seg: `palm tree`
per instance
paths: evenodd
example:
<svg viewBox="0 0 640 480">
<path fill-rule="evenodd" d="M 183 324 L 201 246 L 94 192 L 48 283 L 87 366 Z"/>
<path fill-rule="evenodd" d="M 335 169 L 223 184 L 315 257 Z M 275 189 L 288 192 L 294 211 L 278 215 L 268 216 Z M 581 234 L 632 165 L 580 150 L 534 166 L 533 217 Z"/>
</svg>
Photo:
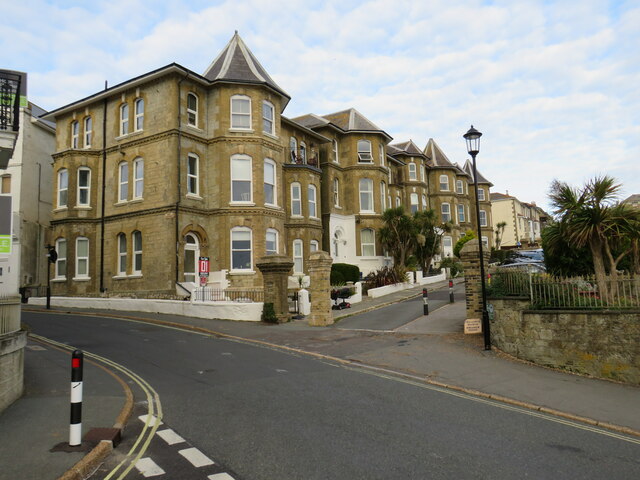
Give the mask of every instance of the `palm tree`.
<svg viewBox="0 0 640 480">
<path fill-rule="evenodd" d="M 414 248 L 414 253 L 421 267 L 423 274 L 426 275 L 428 271 L 434 256 L 439 253 L 440 245 L 440 241 L 443 233 L 451 231 L 451 225 L 448 223 L 438 223 L 438 217 L 434 209 L 414 212 L 413 221 L 415 227 Z"/>
<path fill-rule="evenodd" d="M 395 264 L 403 266 L 413 246 L 415 234 L 415 227 L 410 216 L 405 213 L 402 206 L 385 210 L 382 215 L 384 226 L 379 231 L 379 237 L 383 246 L 389 250 L 393 256 Z"/>
<path fill-rule="evenodd" d="M 507 222 L 503 221 L 498 223 L 496 226 L 497 227 L 495 231 L 495 246 L 496 250 L 500 250 L 502 239 Z"/>
<path fill-rule="evenodd" d="M 613 257 L 613 247 L 621 245 L 626 240 L 638 238 L 638 213 L 631 211 L 630 207 L 615 202 L 621 185 L 615 183 L 614 179 L 608 176 L 592 178 L 580 191 L 573 188 L 564 182 L 554 181 L 551 186 L 550 198 L 559 222 L 559 233 L 564 236 L 568 243 L 576 247 L 588 246 L 593 260 L 594 271 L 602 298 L 606 300 L 610 299 L 610 294 L 606 279 L 607 270 L 614 285 L 617 278 L 617 266 L 621 259 L 632 251 L 632 247 L 624 249 L 617 257 Z"/>
</svg>

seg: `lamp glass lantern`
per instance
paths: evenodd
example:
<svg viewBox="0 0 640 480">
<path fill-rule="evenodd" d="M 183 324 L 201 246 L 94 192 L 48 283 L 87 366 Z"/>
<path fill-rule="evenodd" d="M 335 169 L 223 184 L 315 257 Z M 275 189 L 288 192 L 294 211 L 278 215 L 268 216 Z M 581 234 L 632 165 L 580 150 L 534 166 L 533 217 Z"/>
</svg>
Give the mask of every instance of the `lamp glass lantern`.
<svg viewBox="0 0 640 480">
<path fill-rule="evenodd" d="M 472 125 L 470 129 L 462 136 L 465 138 L 467 146 L 467 150 L 470 155 L 474 156 L 478 154 L 480 149 L 480 138 L 483 134 L 476 129 Z"/>
</svg>

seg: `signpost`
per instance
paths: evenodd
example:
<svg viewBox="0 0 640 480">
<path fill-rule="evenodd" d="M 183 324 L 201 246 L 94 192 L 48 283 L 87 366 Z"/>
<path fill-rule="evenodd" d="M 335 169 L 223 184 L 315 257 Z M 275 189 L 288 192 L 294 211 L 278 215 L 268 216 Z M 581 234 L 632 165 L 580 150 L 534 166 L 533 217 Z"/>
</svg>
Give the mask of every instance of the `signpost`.
<svg viewBox="0 0 640 480">
<path fill-rule="evenodd" d="M 200 280 L 200 285 L 204 288 L 208 280 L 209 274 L 209 257 L 204 257 L 199 257 L 198 268 Z M 204 294 L 204 289 L 203 292 Z"/>
</svg>

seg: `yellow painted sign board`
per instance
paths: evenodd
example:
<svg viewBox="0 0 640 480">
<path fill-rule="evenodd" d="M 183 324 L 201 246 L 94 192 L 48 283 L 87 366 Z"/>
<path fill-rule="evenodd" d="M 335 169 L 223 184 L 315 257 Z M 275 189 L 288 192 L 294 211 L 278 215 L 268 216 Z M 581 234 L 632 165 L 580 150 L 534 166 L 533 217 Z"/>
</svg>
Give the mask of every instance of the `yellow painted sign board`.
<svg viewBox="0 0 640 480">
<path fill-rule="evenodd" d="M 482 326 L 481 319 L 466 319 L 464 325 L 464 333 L 467 334 L 477 334 L 482 333 Z"/>
</svg>

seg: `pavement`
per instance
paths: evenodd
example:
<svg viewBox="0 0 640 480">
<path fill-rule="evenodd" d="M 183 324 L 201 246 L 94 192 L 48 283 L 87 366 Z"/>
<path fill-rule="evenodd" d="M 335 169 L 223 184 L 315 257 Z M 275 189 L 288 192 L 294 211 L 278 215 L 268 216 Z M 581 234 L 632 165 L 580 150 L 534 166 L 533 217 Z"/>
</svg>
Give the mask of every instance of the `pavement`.
<svg viewBox="0 0 640 480">
<path fill-rule="evenodd" d="M 329 327 L 310 327 L 303 318 L 281 325 L 202 319 L 136 312 L 90 311 L 116 318 L 138 318 L 159 324 L 176 325 L 213 333 L 219 336 L 330 360 L 344 364 L 402 376 L 430 384 L 608 429 L 640 438 L 640 387 L 586 377 L 542 367 L 515 359 L 495 349 L 484 351 L 482 335 L 464 335 L 465 306 L 462 283 L 455 281 L 456 302 L 430 301 L 431 310 L 428 316 L 422 315 L 422 285 L 375 299 L 366 298 L 348 309 L 332 311 L 336 323 Z M 0 415 L 0 479 L 32 478 L 41 480 L 62 478 L 66 480 L 80 478 L 97 465 L 110 450 L 105 441 L 97 445 L 85 442 L 86 451 L 65 452 L 50 450 L 68 439 L 70 353 L 37 342 L 32 336 L 25 352 L 25 395 Z M 83 412 L 84 432 L 93 427 L 122 427 L 132 407 L 131 393 L 124 384 L 104 369 L 85 361 L 85 367 L 96 380 L 85 387 L 86 407 Z M 393 304 L 413 298 L 416 306 L 416 319 L 393 329 L 363 329 L 361 314 L 375 310 L 378 315 L 393 314 Z M 446 297 L 447 281 L 427 286 L 430 296 Z M 79 310 L 53 308 L 56 313 Z"/>
</svg>

